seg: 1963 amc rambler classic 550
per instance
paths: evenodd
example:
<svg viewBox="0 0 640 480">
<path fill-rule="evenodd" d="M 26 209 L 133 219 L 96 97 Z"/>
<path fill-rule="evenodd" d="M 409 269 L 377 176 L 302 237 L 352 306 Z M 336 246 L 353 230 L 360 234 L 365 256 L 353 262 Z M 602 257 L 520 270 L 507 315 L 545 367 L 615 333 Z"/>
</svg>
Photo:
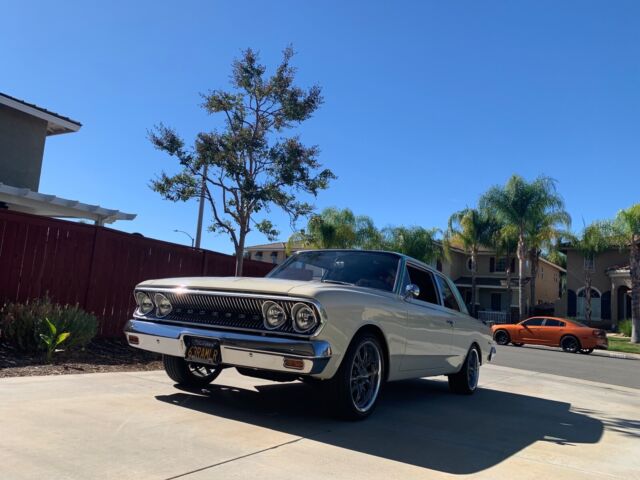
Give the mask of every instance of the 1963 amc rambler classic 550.
<svg viewBox="0 0 640 480">
<path fill-rule="evenodd" d="M 495 350 L 490 330 L 484 323 L 469 316 L 459 293 L 449 279 L 421 262 L 396 253 L 352 250 L 319 250 L 298 252 L 264 278 L 224 278 L 206 277 L 151 280 L 140 283 L 135 290 L 137 309 L 125 329 L 129 345 L 162 354 L 166 373 L 179 384 L 198 387 L 213 381 L 224 367 L 234 367 L 243 375 L 281 381 L 303 380 L 332 390 L 332 398 L 342 416 L 355 419 L 367 417 L 375 407 L 382 384 L 388 381 L 447 374 L 451 391 L 469 395 L 477 389 L 480 365 L 494 356 Z"/>
</svg>

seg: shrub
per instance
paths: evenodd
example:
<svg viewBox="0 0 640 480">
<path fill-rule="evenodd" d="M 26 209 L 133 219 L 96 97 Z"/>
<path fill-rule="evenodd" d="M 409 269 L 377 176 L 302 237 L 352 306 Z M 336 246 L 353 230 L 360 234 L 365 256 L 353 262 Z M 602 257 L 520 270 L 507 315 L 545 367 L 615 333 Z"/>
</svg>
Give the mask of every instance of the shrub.
<svg viewBox="0 0 640 480">
<path fill-rule="evenodd" d="M 46 297 L 21 303 L 7 303 L 0 312 L 0 328 L 3 340 L 20 351 L 27 352 L 36 352 L 44 348 L 40 335 L 45 334 L 49 331 L 45 318 L 48 318 L 58 331 L 70 333 L 65 343 L 67 350 L 87 345 L 97 332 L 97 319 L 92 315 L 84 311 L 77 305 L 58 305 Z"/>
<path fill-rule="evenodd" d="M 623 334 L 625 336 L 630 337 L 632 332 L 632 323 L 630 319 L 628 319 L 619 322 L 618 327 L 619 332 Z"/>
</svg>

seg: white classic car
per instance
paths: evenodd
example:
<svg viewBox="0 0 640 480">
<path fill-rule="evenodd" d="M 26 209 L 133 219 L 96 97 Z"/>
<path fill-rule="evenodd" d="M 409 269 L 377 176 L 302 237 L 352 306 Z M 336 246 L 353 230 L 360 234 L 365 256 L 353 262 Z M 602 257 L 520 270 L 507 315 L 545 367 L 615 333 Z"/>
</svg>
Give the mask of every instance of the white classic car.
<svg viewBox="0 0 640 480">
<path fill-rule="evenodd" d="M 243 375 L 278 381 L 301 380 L 330 389 L 340 415 L 353 419 L 364 418 L 374 409 L 383 382 L 447 374 L 451 391 L 469 395 L 477 389 L 480 364 L 493 358 L 495 350 L 489 326 L 470 316 L 455 285 L 441 273 L 410 257 L 390 252 L 347 250 L 316 250 L 296 253 L 264 278 L 222 277 L 175 278 L 144 281 L 135 287 L 136 311 L 124 330 L 130 346 L 162 354 L 165 369 L 170 378 L 184 386 L 201 387 L 213 381 L 224 367 L 234 367 Z"/>
</svg>

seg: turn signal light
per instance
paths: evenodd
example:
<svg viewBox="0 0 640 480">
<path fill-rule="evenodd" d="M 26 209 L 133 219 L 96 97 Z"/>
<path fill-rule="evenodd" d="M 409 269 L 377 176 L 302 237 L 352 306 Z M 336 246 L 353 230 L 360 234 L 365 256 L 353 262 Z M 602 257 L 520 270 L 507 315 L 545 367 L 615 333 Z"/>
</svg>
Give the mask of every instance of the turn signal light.
<svg viewBox="0 0 640 480">
<path fill-rule="evenodd" d="M 133 335 L 129 335 L 128 338 L 130 344 L 133 345 L 138 345 L 139 343 L 139 339 L 138 337 Z"/>
<path fill-rule="evenodd" d="M 300 370 L 304 369 L 304 361 L 300 359 L 290 358 L 285 358 L 283 362 L 285 368 Z"/>
</svg>

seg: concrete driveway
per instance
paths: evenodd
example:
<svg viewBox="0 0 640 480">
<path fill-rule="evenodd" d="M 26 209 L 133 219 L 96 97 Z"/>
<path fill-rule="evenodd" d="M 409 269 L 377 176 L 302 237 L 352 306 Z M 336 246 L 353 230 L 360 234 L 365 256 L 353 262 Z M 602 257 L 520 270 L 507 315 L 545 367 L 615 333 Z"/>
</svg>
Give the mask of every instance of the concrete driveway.
<svg viewBox="0 0 640 480">
<path fill-rule="evenodd" d="M 485 366 L 482 372 L 482 390 L 470 398 L 450 394 L 443 379 L 420 380 L 389 385 L 374 416 L 365 422 L 343 423 L 326 416 L 323 401 L 314 397 L 312 388 L 299 383 L 275 384 L 240 376 L 233 370 L 226 370 L 209 390 L 196 393 L 177 390 L 163 372 L 120 373 L 0 379 L 0 477 L 4 479 L 212 479 L 324 479 L 329 478 L 372 479 L 450 478 L 461 475 L 490 479 L 565 479 L 640 478 L 640 390 L 496 366 Z"/>
</svg>

